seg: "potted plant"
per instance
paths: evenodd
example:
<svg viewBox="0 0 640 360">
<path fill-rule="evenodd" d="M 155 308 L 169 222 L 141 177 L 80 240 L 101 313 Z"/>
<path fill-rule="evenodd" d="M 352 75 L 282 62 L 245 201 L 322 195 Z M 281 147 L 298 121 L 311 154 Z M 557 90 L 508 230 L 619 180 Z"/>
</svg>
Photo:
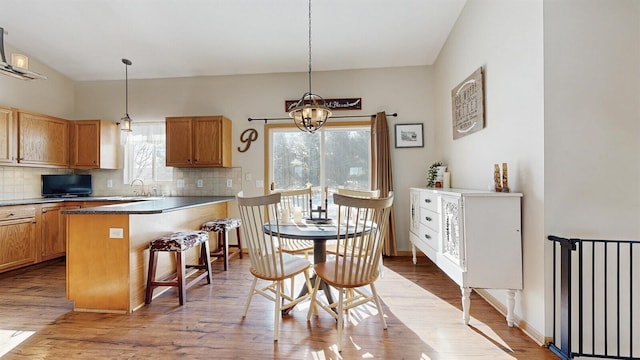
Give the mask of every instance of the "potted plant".
<svg viewBox="0 0 640 360">
<path fill-rule="evenodd" d="M 446 170 L 446 166 L 441 162 L 439 161 L 434 163 L 429 167 L 427 177 L 427 187 L 435 187 L 439 177 L 441 182 L 442 180 L 442 173 Z"/>
</svg>

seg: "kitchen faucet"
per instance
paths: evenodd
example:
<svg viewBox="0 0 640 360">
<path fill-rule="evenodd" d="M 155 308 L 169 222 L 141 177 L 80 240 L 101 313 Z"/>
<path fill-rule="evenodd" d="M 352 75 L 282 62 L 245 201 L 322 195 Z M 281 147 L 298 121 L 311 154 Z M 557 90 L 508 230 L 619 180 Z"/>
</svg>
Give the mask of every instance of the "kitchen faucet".
<svg viewBox="0 0 640 360">
<path fill-rule="evenodd" d="M 136 178 L 131 182 L 130 186 L 133 188 L 136 182 L 140 182 L 140 186 L 141 186 L 140 192 L 139 192 L 134 189 L 133 192 L 136 196 L 144 196 L 144 183 L 142 179 Z"/>
</svg>

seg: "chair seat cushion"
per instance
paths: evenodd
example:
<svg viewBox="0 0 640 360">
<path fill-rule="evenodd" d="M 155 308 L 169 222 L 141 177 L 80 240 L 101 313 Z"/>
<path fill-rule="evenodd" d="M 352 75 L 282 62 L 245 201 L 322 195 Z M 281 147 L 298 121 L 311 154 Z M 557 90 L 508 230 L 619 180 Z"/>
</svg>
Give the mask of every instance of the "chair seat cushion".
<svg viewBox="0 0 640 360">
<path fill-rule="evenodd" d="M 239 219 L 233 218 L 224 218 L 222 219 L 218 219 L 206 222 L 201 226 L 201 230 L 211 232 L 219 232 L 228 231 L 240 227 L 241 223 Z"/>
<path fill-rule="evenodd" d="M 150 251 L 185 251 L 201 243 L 208 241 L 208 232 L 204 231 L 184 231 L 180 232 L 176 232 L 165 235 L 157 239 L 151 241 L 150 246 Z"/>
</svg>

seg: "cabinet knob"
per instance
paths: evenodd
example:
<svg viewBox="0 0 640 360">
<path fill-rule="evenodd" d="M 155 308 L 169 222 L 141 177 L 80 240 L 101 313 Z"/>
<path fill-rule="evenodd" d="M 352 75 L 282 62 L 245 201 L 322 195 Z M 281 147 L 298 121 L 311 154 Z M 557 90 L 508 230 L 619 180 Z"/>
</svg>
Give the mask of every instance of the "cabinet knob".
<svg viewBox="0 0 640 360">
<path fill-rule="evenodd" d="M 426 218 L 425 216 L 425 220 L 431 222 L 432 220 L 432 218 L 427 216 Z"/>
<path fill-rule="evenodd" d="M 429 198 L 425 199 L 425 203 L 431 203 L 431 199 L 427 199 Z"/>
<path fill-rule="evenodd" d="M 427 234 L 426 234 L 423 236 L 427 239 L 431 239 L 431 236 Z"/>
</svg>

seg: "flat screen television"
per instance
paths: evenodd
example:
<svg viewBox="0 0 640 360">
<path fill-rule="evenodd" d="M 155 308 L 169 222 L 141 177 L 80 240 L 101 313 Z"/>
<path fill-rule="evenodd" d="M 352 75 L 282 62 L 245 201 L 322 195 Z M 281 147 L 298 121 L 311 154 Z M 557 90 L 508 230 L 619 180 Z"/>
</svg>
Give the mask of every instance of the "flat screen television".
<svg viewBox="0 0 640 360">
<path fill-rule="evenodd" d="M 41 175 L 42 185 L 42 196 L 47 197 L 69 197 L 90 196 L 92 193 L 92 182 L 90 174 L 66 174 L 62 175 Z"/>
</svg>

